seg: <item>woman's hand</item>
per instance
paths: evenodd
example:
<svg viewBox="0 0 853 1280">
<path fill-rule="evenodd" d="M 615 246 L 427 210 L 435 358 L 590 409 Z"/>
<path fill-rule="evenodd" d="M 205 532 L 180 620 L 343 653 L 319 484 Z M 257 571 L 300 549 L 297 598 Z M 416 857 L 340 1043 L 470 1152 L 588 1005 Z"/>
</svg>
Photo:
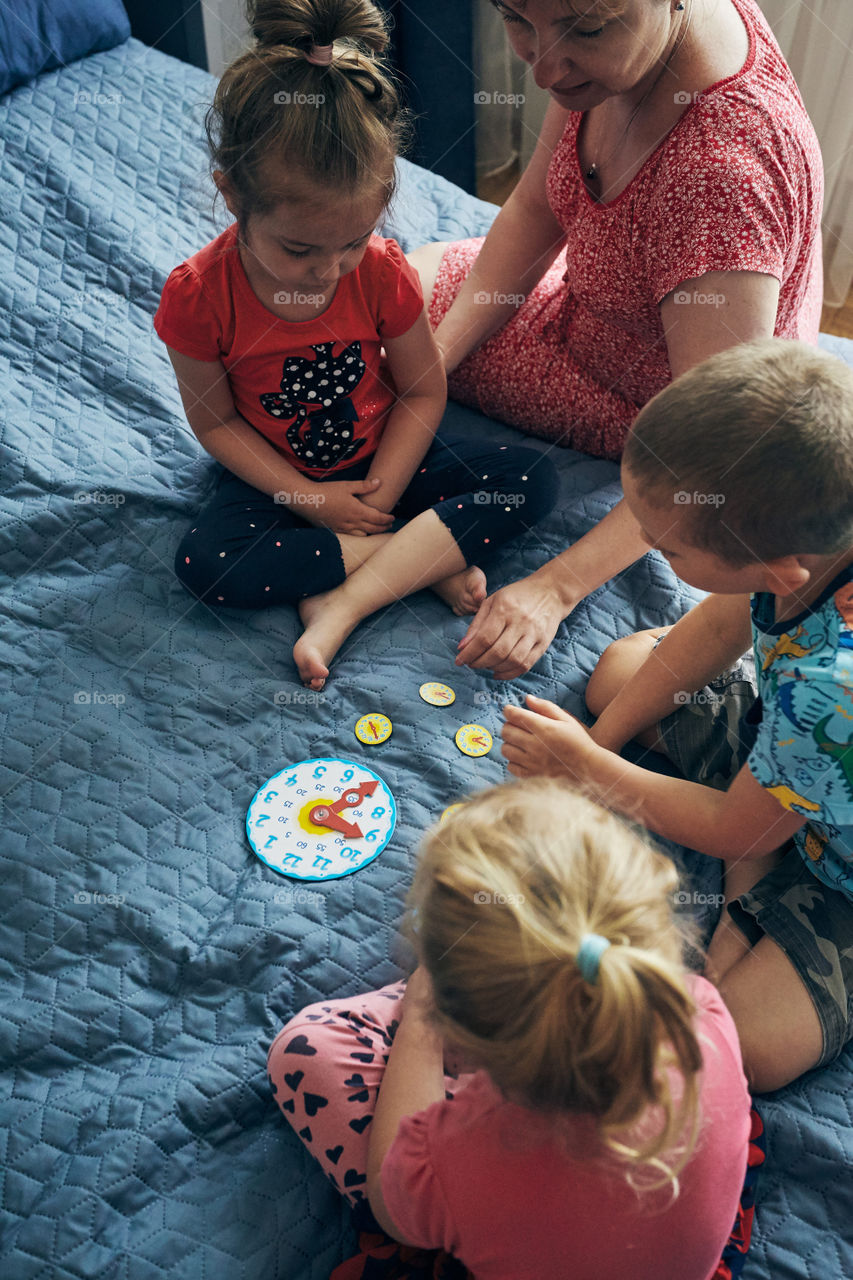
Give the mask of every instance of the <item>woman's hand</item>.
<svg viewBox="0 0 853 1280">
<path fill-rule="evenodd" d="M 549 647 L 561 622 L 576 602 L 568 604 L 546 581 L 533 575 L 500 589 L 483 602 L 468 630 L 460 642 L 456 664 L 492 670 L 497 679 L 512 679 L 529 670 Z"/>
<path fill-rule="evenodd" d="M 301 502 L 293 509 L 311 524 L 325 527 L 337 533 L 365 536 L 387 531 L 393 522 L 393 516 L 369 506 L 362 499 L 362 495 L 373 495 L 381 483 L 379 479 L 355 481 L 331 481 L 315 485 L 306 497 L 313 500 Z"/>
<path fill-rule="evenodd" d="M 564 777 L 582 785 L 589 773 L 592 758 L 597 748 L 583 724 L 552 702 L 529 695 L 526 700 L 528 710 L 509 704 L 505 709 L 505 722 L 502 732 L 502 755 L 507 759 L 509 772 L 518 777 L 539 776 Z"/>
</svg>

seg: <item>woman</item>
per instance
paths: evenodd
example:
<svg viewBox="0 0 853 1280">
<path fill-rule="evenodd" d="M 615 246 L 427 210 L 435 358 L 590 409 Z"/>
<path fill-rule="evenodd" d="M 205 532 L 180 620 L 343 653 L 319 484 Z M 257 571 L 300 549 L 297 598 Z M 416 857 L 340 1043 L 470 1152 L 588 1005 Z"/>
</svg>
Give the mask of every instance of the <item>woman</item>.
<svg viewBox="0 0 853 1280">
<path fill-rule="evenodd" d="M 817 342 L 822 286 L 820 243 L 822 172 L 818 143 L 789 70 L 755 0 L 492 0 L 505 19 L 514 51 L 532 65 L 534 78 L 552 97 L 531 163 L 484 240 L 424 246 L 409 256 L 422 278 L 454 398 L 545 438 L 604 457 L 617 458 L 634 416 L 671 379 L 728 345 L 773 335 Z M 645 545 L 623 501 L 598 526 L 539 571 L 485 598 L 461 645 L 458 661 L 510 679 L 531 668 L 549 645 L 560 623 L 586 595 L 644 554 Z M 505 299 L 524 295 L 520 308 Z"/>
</svg>

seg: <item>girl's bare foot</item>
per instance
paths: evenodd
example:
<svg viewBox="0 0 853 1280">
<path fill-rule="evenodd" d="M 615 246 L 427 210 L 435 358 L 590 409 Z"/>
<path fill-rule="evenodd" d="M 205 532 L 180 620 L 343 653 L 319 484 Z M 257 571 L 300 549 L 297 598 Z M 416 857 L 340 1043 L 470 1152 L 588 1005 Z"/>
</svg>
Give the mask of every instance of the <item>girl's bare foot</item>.
<svg viewBox="0 0 853 1280">
<path fill-rule="evenodd" d="M 307 598 L 298 604 L 298 612 L 305 626 L 304 632 L 294 646 L 293 657 L 303 684 L 317 692 L 322 689 L 329 674 L 329 664 L 343 642 L 355 627 L 357 621 L 344 608 L 339 594 L 340 587 L 331 591 Z"/>
<path fill-rule="evenodd" d="M 476 566 L 470 566 L 434 584 L 431 589 L 447 602 L 456 616 L 464 616 L 476 613 L 487 594 L 487 585 L 485 575 L 481 569 Z"/>
</svg>

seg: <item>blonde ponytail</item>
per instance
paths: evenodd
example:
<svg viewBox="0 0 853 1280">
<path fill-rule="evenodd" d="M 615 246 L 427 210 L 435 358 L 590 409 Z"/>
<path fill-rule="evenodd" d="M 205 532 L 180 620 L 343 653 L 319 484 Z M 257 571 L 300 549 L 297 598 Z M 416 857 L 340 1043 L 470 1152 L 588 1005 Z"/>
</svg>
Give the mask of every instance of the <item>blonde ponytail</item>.
<svg viewBox="0 0 853 1280">
<path fill-rule="evenodd" d="M 439 1028 L 467 1060 L 485 1069 L 505 1097 L 555 1117 L 572 1113 L 594 1116 L 603 1146 L 623 1160 L 640 1186 L 672 1185 L 694 1146 L 698 1121 L 698 1077 L 703 1061 L 694 1026 L 696 1009 L 686 985 L 681 936 L 674 923 L 672 905 L 679 878 L 674 865 L 620 819 L 557 782 L 539 779 L 503 785 L 473 798 L 427 835 L 409 899 L 418 921 L 410 937 L 433 982 Z M 577 960 L 583 938 L 592 933 L 607 939 L 592 980 L 583 976 Z M 675 1068 L 676 1088 L 671 1089 L 669 1068 Z"/>
</svg>

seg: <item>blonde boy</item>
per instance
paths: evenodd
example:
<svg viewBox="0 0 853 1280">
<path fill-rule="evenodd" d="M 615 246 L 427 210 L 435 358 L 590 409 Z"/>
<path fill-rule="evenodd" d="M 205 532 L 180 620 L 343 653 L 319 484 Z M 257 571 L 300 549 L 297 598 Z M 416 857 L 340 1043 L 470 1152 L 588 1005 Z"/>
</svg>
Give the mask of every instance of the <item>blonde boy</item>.
<svg viewBox="0 0 853 1280">
<path fill-rule="evenodd" d="M 507 707 L 503 750 L 512 773 L 568 776 L 602 802 L 642 822 L 652 831 L 724 861 L 726 906 L 708 951 L 708 974 L 718 983 L 736 1022 L 753 1090 L 769 1091 L 836 1057 L 853 1033 L 853 369 L 801 343 L 772 339 L 731 348 L 687 372 L 641 411 L 626 445 L 621 472 L 625 496 L 651 547 L 660 550 L 683 581 L 711 593 L 672 627 L 647 631 L 616 641 L 603 655 L 587 687 L 587 706 L 598 718 L 591 731 L 551 702 L 530 697 L 526 709 Z M 665 777 L 620 759 L 619 752 L 631 738 L 670 757 L 686 780 Z M 758 694 L 750 661 L 752 643 Z"/>
</svg>

